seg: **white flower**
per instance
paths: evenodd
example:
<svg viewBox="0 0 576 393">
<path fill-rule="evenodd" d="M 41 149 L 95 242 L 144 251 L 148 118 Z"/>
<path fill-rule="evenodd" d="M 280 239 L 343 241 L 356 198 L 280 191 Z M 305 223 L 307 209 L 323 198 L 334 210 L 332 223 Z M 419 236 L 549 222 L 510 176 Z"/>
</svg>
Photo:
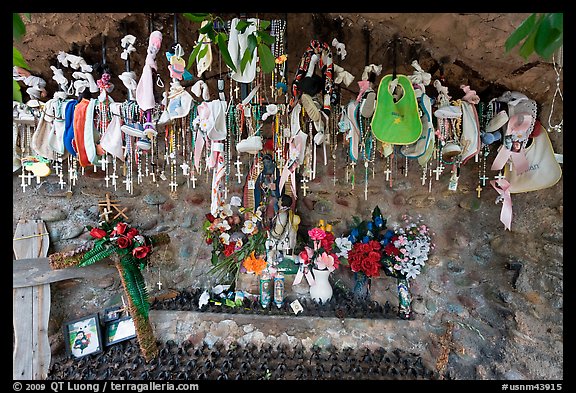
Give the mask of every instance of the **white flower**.
<svg viewBox="0 0 576 393">
<path fill-rule="evenodd" d="M 223 231 L 227 231 L 232 228 L 231 227 L 228 222 L 227 220 L 222 220 L 222 221 L 218 223 L 216 227 L 220 230 Z"/>
<path fill-rule="evenodd" d="M 224 219 L 228 217 L 233 215 L 233 212 L 231 208 L 230 204 L 226 204 L 221 207 L 220 218 Z"/>
<path fill-rule="evenodd" d="M 262 210 L 258 209 L 253 214 L 251 220 L 255 223 L 262 220 Z"/>
<path fill-rule="evenodd" d="M 201 130 L 205 132 L 207 132 L 213 128 L 214 126 L 214 121 L 210 118 L 206 119 L 201 119 L 199 125 Z"/>
<path fill-rule="evenodd" d="M 348 253 L 352 248 L 352 242 L 346 237 L 340 237 L 335 239 L 335 243 L 339 250 L 340 250 L 335 256 L 347 258 L 348 257 Z"/>
<path fill-rule="evenodd" d="M 203 305 L 207 305 L 210 298 L 210 296 L 207 290 L 205 290 L 201 295 L 199 299 L 199 303 L 198 304 L 200 309 Z"/>
<path fill-rule="evenodd" d="M 242 232 L 246 234 L 251 234 L 254 230 L 256 226 L 255 225 L 254 221 L 250 220 L 246 220 L 242 229 Z"/>
<path fill-rule="evenodd" d="M 426 254 L 422 254 L 414 258 L 414 263 L 418 265 L 424 266 L 426 261 L 427 261 L 428 257 Z"/>
<path fill-rule="evenodd" d="M 418 265 L 414 265 L 410 263 L 406 264 L 405 263 L 402 267 L 401 272 L 406 275 L 407 278 L 414 278 L 418 275 L 420 274 L 420 266 Z"/>
<path fill-rule="evenodd" d="M 230 241 L 230 235 L 228 233 L 224 232 L 219 237 L 221 243 L 225 245 L 228 245 Z"/>
<path fill-rule="evenodd" d="M 230 201 L 230 205 L 240 207 L 242 205 L 242 201 L 240 197 L 236 196 L 232 196 Z"/>
</svg>

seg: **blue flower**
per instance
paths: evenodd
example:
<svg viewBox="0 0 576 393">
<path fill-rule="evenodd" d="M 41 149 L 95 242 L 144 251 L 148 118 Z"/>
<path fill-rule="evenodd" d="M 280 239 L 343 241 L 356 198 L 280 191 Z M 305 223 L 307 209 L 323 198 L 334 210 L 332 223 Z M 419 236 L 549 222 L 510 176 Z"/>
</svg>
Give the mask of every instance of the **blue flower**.
<svg viewBox="0 0 576 393">
<path fill-rule="evenodd" d="M 384 236 L 384 238 L 388 240 L 392 238 L 394 235 L 394 231 L 392 230 L 387 230 Z"/>
<path fill-rule="evenodd" d="M 355 243 L 357 238 L 351 234 L 351 235 L 348 236 L 348 238 L 351 243 Z"/>
<path fill-rule="evenodd" d="M 368 236 L 364 236 L 362 240 L 362 243 L 368 243 L 370 239 Z"/>
<path fill-rule="evenodd" d="M 370 232 L 373 228 L 373 224 L 372 222 L 368 222 L 367 224 L 367 228 Z"/>
<path fill-rule="evenodd" d="M 377 227 L 380 228 L 383 226 L 383 220 L 381 216 L 377 216 L 376 218 L 375 216 L 374 222 Z"/>
<path fill-rule="evenodd" d="M 389 242 L 389 239 L 388 238 L 384 238 L 384 239 L 380 241 L 380 242 L 382 246 L 386 246 Z"/>
<path fill-rule="evenodd" d="M 360 236 L 359 235 L 359 230 L 356 228 L 354 228 L 351 232 L 351 236 L 356 237 Z"/>
</svg>

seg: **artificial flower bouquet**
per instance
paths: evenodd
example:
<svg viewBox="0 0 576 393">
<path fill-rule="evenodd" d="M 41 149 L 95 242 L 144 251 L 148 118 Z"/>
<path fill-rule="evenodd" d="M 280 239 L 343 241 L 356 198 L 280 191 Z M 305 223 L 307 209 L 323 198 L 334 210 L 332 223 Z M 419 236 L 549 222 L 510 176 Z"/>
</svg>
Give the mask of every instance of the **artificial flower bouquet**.
<svg viewBox="0 0 576 393">
<path fill-rule="evenodd" d="M 424 223 L 419 215 L 415 221 L 412 217 L 403 214 L 402 218 L 403 224 L 395 224 L 392 230 L 387 230 L 382 243 L 384 253 L 382 263 L 384 269 L 387 275 L 398 278 L 411 279 L 415 278 L 420 274 L 428 259 L 430 253 L 434 248 L 432 241 L 431 232 L 428 226 Z"/>
<path fill-rule="evenodd" d="M 340 258 L 345 258 L 349 249 L 349 243 L 345 237 L 336 238 L 332 231 L 331 224 L 325 225 L 321 219 L 319 225 L 313 228 L 308 231 L 308 239 L 298 257 L 300 264 L 306 269 L 311 270 L 315 269 L 320 270 L 327 270 L 331 272 L 335 271 L 340 266 Z"/>
<path fill-rule="evenodd" d="M 243 262 L 250 257 L 257 259 L 254 255 L 263 255 L 265 251 L 264 244 L 266 232 L 261 230 L 262 215 L 260 210 L 252 211 L 241 206 L 241 200 L 237 197 L 232 197 L 231 202 L 218 207 L 215 214 L 208 213 L 203 226 L 205 242 L 212 246 L 212 267 L 210 273 L 215 275 L 217 280 L 225 279 L 229 274 L 228 280 L 236 277 Z"/>
</svg>

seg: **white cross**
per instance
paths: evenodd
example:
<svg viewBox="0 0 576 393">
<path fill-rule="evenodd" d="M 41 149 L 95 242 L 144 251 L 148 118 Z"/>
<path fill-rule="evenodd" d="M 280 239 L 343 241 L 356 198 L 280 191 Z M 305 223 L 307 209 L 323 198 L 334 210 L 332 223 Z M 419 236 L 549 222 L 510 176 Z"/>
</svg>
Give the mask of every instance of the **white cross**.
<svg viewBox="0 0 576 393">
<path fill-rule="evenodd" d="M 434 172 L 436 176 L 436 179 L 438 182 L 439 178 L 439 177 L 442 172 L 444 168 L 441 164 L 440 166 L 438 166 L 432 171 Z"/>
<path fill-rule="evenodd" d="M 63 176 L 64 177 L 62 173 L 60 173 L 59 176 L 59 184 L 61 187 L 62 190 L 66 184 L 67 183 L 63 180 Z"/>
<path fill-rule="evenodd" d="M 116 186 L 116 179 L 120 176 L 116 175 L 116 172 L 114 172 L 110 177 L 112 180 L 112 185 L 115 186 Z"/>
<path fill-rule="evenodd" d="M 390 175 L 392 172 L 388 167 L 384 172 L 384 173 L 386 177 L 386 181 L 389 181 L 390 177 Z"/>
<path fill-rule="evenodd" d="M 108 188 L 109 186 L 110 176 L 107 175 L 109 174 L 107 174 L 104 179 L 106 183 L 106 187 Z"/>
<path fill-rule="evenodd" d="M 238 85 L 236 83 L 236 87 L 234 88 L 235 98 L 238 99 L 238 93 L 240 89 Z"/>
<path fill-rule="evenodd" d="M 161 290 L 162 286 L 163 285 L 161 281 L 159 281 L 155 284 L 157 284 L 159 290 Z"/>
<path fill-rule="evenodd" d="M 485 174 L 479 177 L 480 181 L 481 180 L 483 188 L 485 185 L 486 187 L 486 180 L 488 180 L 488 177 L 485 176 Z"/>
<path fill-rule="evenodd" d="M 183 169 L 183 175 L 188 177 L 189 171 L 190 166 L 185 162 L 179 166 Z"/>
<path fill-rule="evenodd" d="M 307 194 L 307 189 L 309 189 L 309 187 L 307 185 L 308 180 L 304 177 L 301 181 L 302 184 L 303 196 L 306 196 Z"/>
<path fill-rule="evenodd" d="M 102 159 L 101 160 L 101 164 L 102 170 L 105 170 L 106 168 L 106 164 L 110 163 L 109 162 L 107 159 L 107 155 L 104 155 Z"/>
<path fill-rule="evenodd" d="M 104 218 L 107 222 L 109 221 L 109 217 L 108 217 L 112 212 L 111 208 L 110 210 L 106 207 L 104 207 L 103 211 L 104 212 L 100 214 L 100 217 Z"/>
<path fill-rule="evenodd" d="M 504 174 L 503 176 L 501 171 L 499 171 L 498 176 L 497 174 L 494 178 L 498 180 L 500 179 L 504 179 L 505 178 Z"/>
<path fill-rule="evenodd" d="M 143 180 L 143 176 L 140 165 L 138 168 L 137 179 L 137 183 L 140 184 L 141 184 Z"/>
<path fill-rule="evenodd" d="M 59 173 L 61 168 L 62 168 L 61 163 L 60 165 L 61 159 L 57 160 L 59 161 L 55 161 L 54 165 L 53 163 L 54 170 L 55 168 L 56 173 Z"/>
<path fill-rule="evenodd" d="M 173 181 L 169 183 L 170 189 L 171 187 L 171 192 L 175 192 L 177 188 L 178 184 L 174 181 Z"/>
<path fill-rule="evenodd" d="M 422 185 L 425 185 L 427 177 L 426 176 L 426 169 L 424 169 L 421 179 L 422 179 Z"/>
<path fill-rule="evenodd" d="M 193 187 L 195 190 L 196 186 L 196 182 L 197 178 L 195 176 L 194 172 L 192 172 L 191 180 L 192 180 Z"/>
<path fill-rule="evenodd" d="M 261 168 L 260 161 L 261 160 L 256 159 L 256 163 L 255 166 L 257 173 L 260 173 Z"/>
<path fill-rule="evenodd" d="M 132 183 L 131 179 L 126 178 L 126 179 L 122 181 L 126 186 L 126 190 L 130 193 L 131 193 L 131 189 Z"/>
<path fill-rule="evenodd" d="M 28 182 L 29 187 L 31 184 L 31 182 L 34 177 L 33 173 L 29 171 L 29 173 L 28 171 L 26 175 Z"/>
<path fill-rule="evenodd" d="M 148 165 L 146 165 L 145 170 L 145 176 L 148 177 L 150 173 L 149 174 L 149 170 Z"/>
<path fill-rule="evenodd" d="M 237 172 L 235 176 L 238 178 L 238 184 L 241 184 L 241 181 L 243 174 L 239 172 Z"/>
<path fill-rule="evenodd" d="M 366 181 L 364 191 L 365 200 L 369 199 L 367 198 L 368 194 L 368 185 Z"/>
<path fill-rule="evenodd" d="M 22 178 L 21 188 L 22 187 L 23 191 L 24 193 L 27 185 L 25 180 L 27 176 L 24 172 L 24 170 L 21 175 L 18 176 Z"/>
</svg>

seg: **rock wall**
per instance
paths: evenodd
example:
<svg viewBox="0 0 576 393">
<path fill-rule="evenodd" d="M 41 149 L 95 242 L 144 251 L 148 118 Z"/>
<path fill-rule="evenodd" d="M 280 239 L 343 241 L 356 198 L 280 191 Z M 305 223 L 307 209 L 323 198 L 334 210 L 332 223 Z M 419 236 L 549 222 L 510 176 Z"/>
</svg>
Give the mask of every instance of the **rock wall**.
<svg viewBox="0 0 576 393">
<path fill-rule="evenodd" d="M 514 195 L 512 231 L 505 231 L 499 219 L 501 205 L 494 204 L 497 194 L 489 185 L 477 196 L 478 164 L 472 160 L 463 167 L 457 191 L 448 191 L 449 174 L 446 170 L 432 186 L 422 185 L 420 165 L 413 161 L 397 160 L 392 184 L 385 181 L 385 160 L 379 157 L 369 170 L 366 200 L 364 193 L 364 167 L 357 167 L 354 188 L 346 179 L 345 161 L 328 159 L 325 166 L 319 149 L 317 175 L 306 196 L 299 194 L 297 209 L 302 218 L 302 231 L 323 220 L 334 225 L 335 234 L 348 232 L 354 215 L 366 219 L 377 204 L 390 224 L 399 221 L 402 214 L 421 215 L 434 231 L 435 250 L 423 273 L 412 283 L 413 309 L 428 331 L 414 344 L 440 356 L 440 343 L 449 323 L 453 325 L 447 373 L 457 379 L 563 379 L 563 180 L 546 190 Z M 518 90 L 538 102 L 540 119 L 546 127 L 557 76 L 551 63 L 504 53 L 504 40 L 528 14 L 288 14 L 288 78 L 290 82 L 298 62 L 311 37 L 329 41 L 335 37 L 347 45 L 348 57 L 339 64 L 359 79 L 365 63 L 383 64 L 383 75 L 392 71 L 390 41 L 398 35 L 398 73 L 411 73 L 410 62 L 414 59 L 436 79 L 443 73 L 454 99 L 461 97 L 460 84 L 469 84 L 485 101 L 507 90 Z M 13 177 L 13 228 L 20 218 L 42 218 L 50 232 L 51 252 L 72 249 L 90 239 L 84 225 L 95 225 L 98 218 L 97 202 L 109 191 L 127 210 L 130 222 L 146 233 L 170 232 L 171 244 L 155 251 L 151 267 L 144 272 L 153 297 L 168 290 L 217 285 L 208 274 L 211 247 L 202 240 L 202 223 L 210 205 L 210 185 L 204 176 L 195 189 L 179 174 L 177 196 L 171 195 L 166 180 L 157 187 L 148 181 L 134 187 L 132 195 L 121 186 L 105 188 L 102 171 L 86 170 L 69 197 L 60 187 L 54 174 L 22 190 L 17 172 Z M 124 70 L 119 41 L 127 33 L 137 36 L 136 52 L 131 59 L 133 68 L 139 75 L 146 53 L 149 17 L 142 14 L 32 14 L 23 43 L 16 43 L 35 74 L 41 74 L 52 93 L 56 87 L 49 67 L 60 49 L 69 53 L 79 47 L 86 59 L 100 62 L 102 35 L 106 36 L 108 60 L 116 76 Z M 72 280 L 52 284 L 52 309 L 49 329 L 55 352 L 62 344 L 57 337 L 63 322 L 118 303 L 123 290 L 115 272 L 100 281 Z M 376 301 L 396 303 L 395 280 L 384 277 L 373 280 L 372 295 Z M 179 38 L 187 56 L 197 36 L 197 27 L 180 17 Z M 165 34 L 163 49 L 172 43 L 173 14 L 155 14 L 152 23 Z M 551 132 L 550 136 L 555 152 L 563 153 L 562 133 Z M 122 84 L 115 76 L 113 97 L 120 102 L 125 96 Z M 342 103 L 357 95 L 356 82 L 343 91 Z M 563 117 L 561 101 L 557 101 L 552 123 L 557 124 Z M 231 179 L 230 194 L 241 194 L 241 186 Z M 370 30 L 369 52 L 367 57 L 363 29 Z M 342 281 L 350 284 L 350 273 L 340 268 Z M 165 58 L 158 56 L 159 70 L 166 70 Z M 217 75 L 219 68 L 216 61 L 208 75 Z M 214 93 L 216 78 L 206 78 Z M 341 140 L 336 157 L 345 156 Z M 283 15 L 261 14 L 260 18 L 277 18 Z M 154 285 L 160 280 L 163 284 L 161 291 Z"/>
</svg>

